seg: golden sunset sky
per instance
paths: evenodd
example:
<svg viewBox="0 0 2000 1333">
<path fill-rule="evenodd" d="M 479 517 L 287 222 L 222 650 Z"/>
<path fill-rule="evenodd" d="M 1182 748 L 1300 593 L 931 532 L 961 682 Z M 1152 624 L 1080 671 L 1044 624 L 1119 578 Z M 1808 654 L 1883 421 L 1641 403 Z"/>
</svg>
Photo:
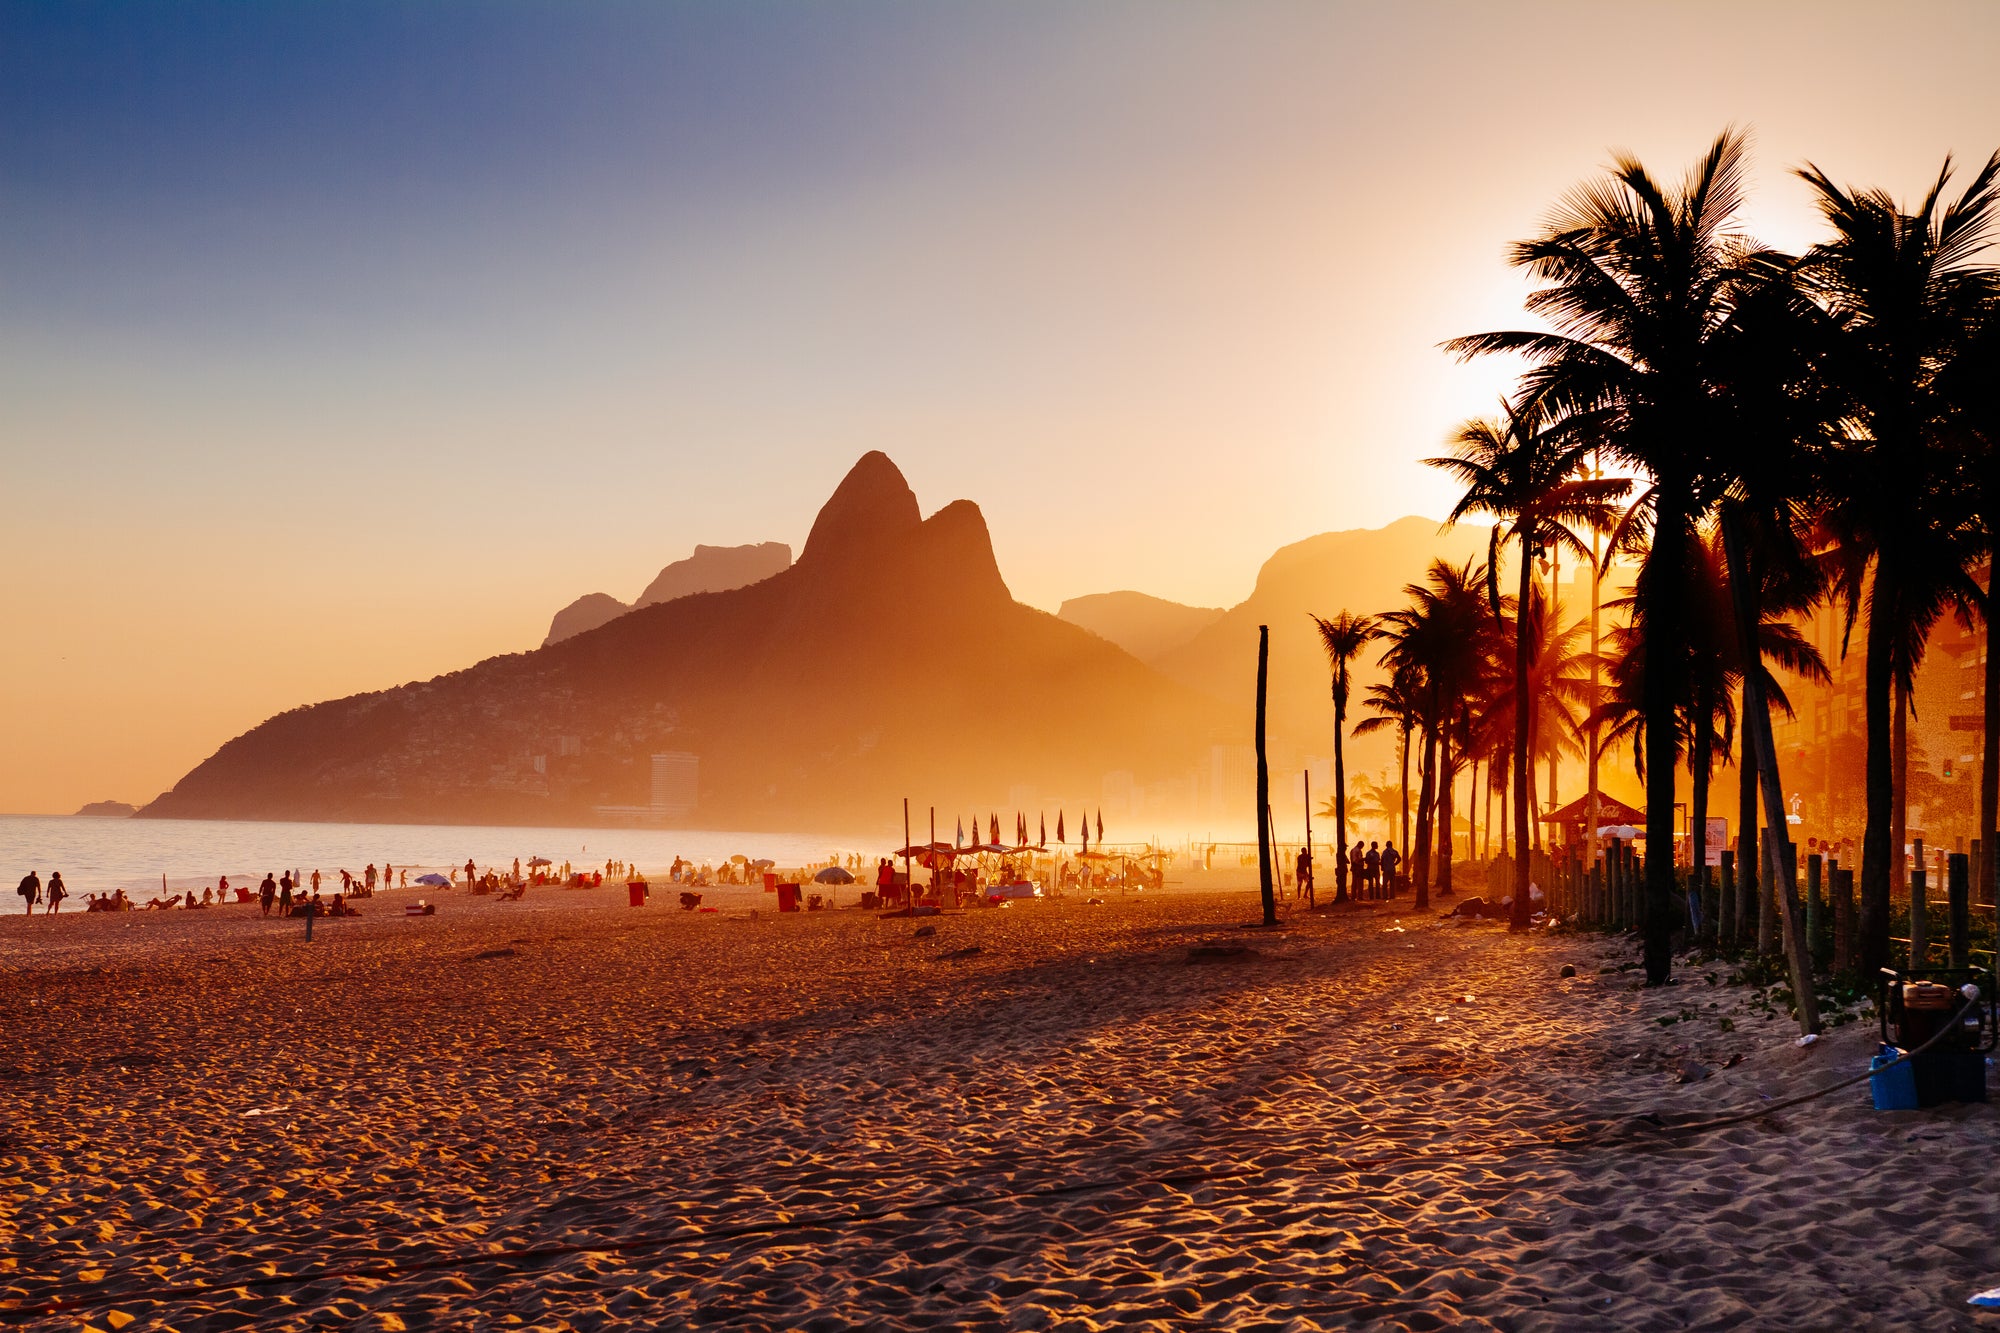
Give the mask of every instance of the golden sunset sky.
<svg viewBox="0 0 2000 1333">
<path fill-rule="evenodd" d="M 1448 511 L 1451 490 L 1418 462 L 1506 387 L 1506 366 L 1456 367 L 1436 347 L 1448 336 L 1521 322 L 1504 248 L 1620 147 L 1674 176 L 1728 123 L 1754 129 L 1760 184 L 1748 221 L 1765 241 L 1798 247 L 1816 233 L 1791 167 L 1811 158 L 1839 177 L 1916 193 L 1948 152 L 1980 159 L 2000 142 L 2000 8 L 1991 5 L 319 4 L 7 5 L 0 9 L 0 569 L 0 812 L 70 811 L 88 799 L 148 800 L 229 738 L 282 708 L 425 677 L 538 643 L 554 610 L 589 590 L 628 598 L 697 543 L 802 542 L 818 506 L 861 452 L 880 447 L 904 468 L 927 511 L 963 495 L 981 504 L 1015 596 L 1051 610 L 1065 597 L 1128 587 L 1202 605 L 1238 602 L 1273 549 L 1313 533 Z"/>
</svg>

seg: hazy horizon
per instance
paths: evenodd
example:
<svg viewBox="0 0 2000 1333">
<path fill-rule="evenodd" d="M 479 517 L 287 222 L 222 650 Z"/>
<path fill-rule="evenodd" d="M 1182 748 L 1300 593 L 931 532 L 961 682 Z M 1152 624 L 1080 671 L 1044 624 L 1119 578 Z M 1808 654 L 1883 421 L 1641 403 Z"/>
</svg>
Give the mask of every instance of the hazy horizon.
<svg viewBox="0 0 2000 1333">
<path fill-rule="evenodd" d="M 1755 129 L 1757 186 L 1745 222 L 1772 244 L 1801 245 L 1816 230 L 1796 164 L 1913 194 L 1947 153 L 1983 156 L 1993 136 L 1987 66 L 2000 16 L 1986 6 L 1933 6 L 1933 24 L 1890 23 L 1873 7 L 1354 7 L 664 8 L 380 5 L 271 8 L 201 5 L 2 9 L 0 194 L 0 411 L 14 511 L 3 538 L 14 649 L 0 668 L 0 810 L 65 813 L 98 798 L 145 802 L 237 733 L 286 708 L 444 673 L 537 643 L 555 609 L 592 590 L 626 599 L 697 543 L 801 542 L 819 504 L 861 452 L 887 450 L 931 509 L 961 495 L 980 504 L 1013 595 L 1034 607 L 1123 588 L 1203 607 L 1235 604 L 1272 551 L 1308 536 L 1449 511 L 1451 482 L 1421 465 L 1464 416 L 1490 411 L 1514 368 L 1451 363 L 1442 338 L 1523 321 L 1504 249 L 1620 148 L 1673 175 L 1727 123 Z"/>
</svg>

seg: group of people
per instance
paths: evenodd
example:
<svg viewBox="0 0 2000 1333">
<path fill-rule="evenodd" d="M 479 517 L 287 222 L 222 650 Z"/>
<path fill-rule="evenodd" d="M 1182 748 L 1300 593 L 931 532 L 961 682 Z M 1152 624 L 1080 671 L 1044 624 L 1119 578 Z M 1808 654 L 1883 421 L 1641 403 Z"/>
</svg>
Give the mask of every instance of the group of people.
<svg viewBox="0 0 2000 1333">
<path fill-rule="evenodd" d="M 32 915 L 37 905 L 44 905 L 47 915 L 59 912 L 61 904 L 70 894 L 63 882 L 60 872 L 52 872 L 45 887 L 36 871 L 31 870 L 20 882 L 17 891 L 23 900 L 27 914 Z"/>
<path fill-rule="evenodd" d="M 1351 890 L 1356 897 L 1376 898 L 1393 896 L 1402 885 L 1397 872 L 1401 857 L 1394 843 L 1369 842 L 1365 848 L 1358 840 L 1348 852 Z"/>
</svg>

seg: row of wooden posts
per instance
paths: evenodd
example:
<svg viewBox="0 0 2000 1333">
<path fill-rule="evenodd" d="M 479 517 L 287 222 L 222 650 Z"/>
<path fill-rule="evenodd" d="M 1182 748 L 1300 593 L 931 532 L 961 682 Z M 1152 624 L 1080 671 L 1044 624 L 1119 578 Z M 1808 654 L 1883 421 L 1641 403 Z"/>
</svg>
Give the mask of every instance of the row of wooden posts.
<svg viewBox="0 0 2000 1333">
<path fill-rule="evenodd" d="M 1643 925 L 1646 908 L 1643 858 L 1630 841 L 1606 839 L 1595 864 L 1586 866 L 1584 844 L 1531 856 L 1531 877 L 1548 897 L 1551 912 L 1591 928 L 1634 931 Z M 1776 953 L 1779 947 L 1774 885 L 1751 880 L 1738 885 L 1733 852 L 1724 850 L 1715 876 L 1704 875 L 1697 941 L 1705 947 L 1756 947 L 1759 952 Z M 1814 965 L 1840 976 L 1856 969 L 1857 908 L 1854 870 L 1817 853 L 1805 857 L 1804 925 Z M 1970 967 L 1971 866 L 1978 855 L 1954 852 L 1946 857 L 1947 934 L 1944 943 L 1950 967 Z M 1910 885 L 1912 966 L 1922 967 L 1932 962 L 1926 860 L 1919 840 Z M 1673 910 L 1686 915 L 1685 893 L 1694 872 L 1683 872 Z"/>
</svg>

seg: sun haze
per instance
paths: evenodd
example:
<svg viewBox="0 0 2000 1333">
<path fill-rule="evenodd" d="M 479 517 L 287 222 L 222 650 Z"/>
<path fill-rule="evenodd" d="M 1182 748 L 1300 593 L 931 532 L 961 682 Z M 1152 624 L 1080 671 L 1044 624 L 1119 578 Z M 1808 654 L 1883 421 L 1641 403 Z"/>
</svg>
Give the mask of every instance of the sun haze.
<svg viewBox="0 0 2000 1333">
<path fill-rule="evenodd" d="M 1450 481 L 1420 465 L 1461 417 L 1491 408 L 1513 368 L 1455 364 L 1437 349 L 1448 336 L 1517 323 L 1522 288 L 1502 252 L 1616 148 L 1679 164 L 1728 123 L 1754 127 L 1758 186 L 1748 221 L 1773 243 L 1801 245 L 1812 227 L 1795 163 L 1912 192 L 1943 153 L 1990 147 L 1995 10 L 1938 5 L 1917 25 L 1870 6 L 864 6 L 264 5 L 8 6 L 0 16 L 0 461 L 8 648 L 0 672 L 0 811 L 66 811 L 99 797 L 147 801 L 233 736 L 291 706 L 427 677 L 540 643 L 552 611 L 593 590 L 626 601 L 698 544 L 803 543 L 819 505 L 867 450 L 891 453 L 930 510 L 959 495 L 979 503 L 1012 595 L 1036 607 L 1125 588 L 1215 609 L 1242 602 L 1260 563 L 1286 542 L 1450 509 Z"/>
</svg>

